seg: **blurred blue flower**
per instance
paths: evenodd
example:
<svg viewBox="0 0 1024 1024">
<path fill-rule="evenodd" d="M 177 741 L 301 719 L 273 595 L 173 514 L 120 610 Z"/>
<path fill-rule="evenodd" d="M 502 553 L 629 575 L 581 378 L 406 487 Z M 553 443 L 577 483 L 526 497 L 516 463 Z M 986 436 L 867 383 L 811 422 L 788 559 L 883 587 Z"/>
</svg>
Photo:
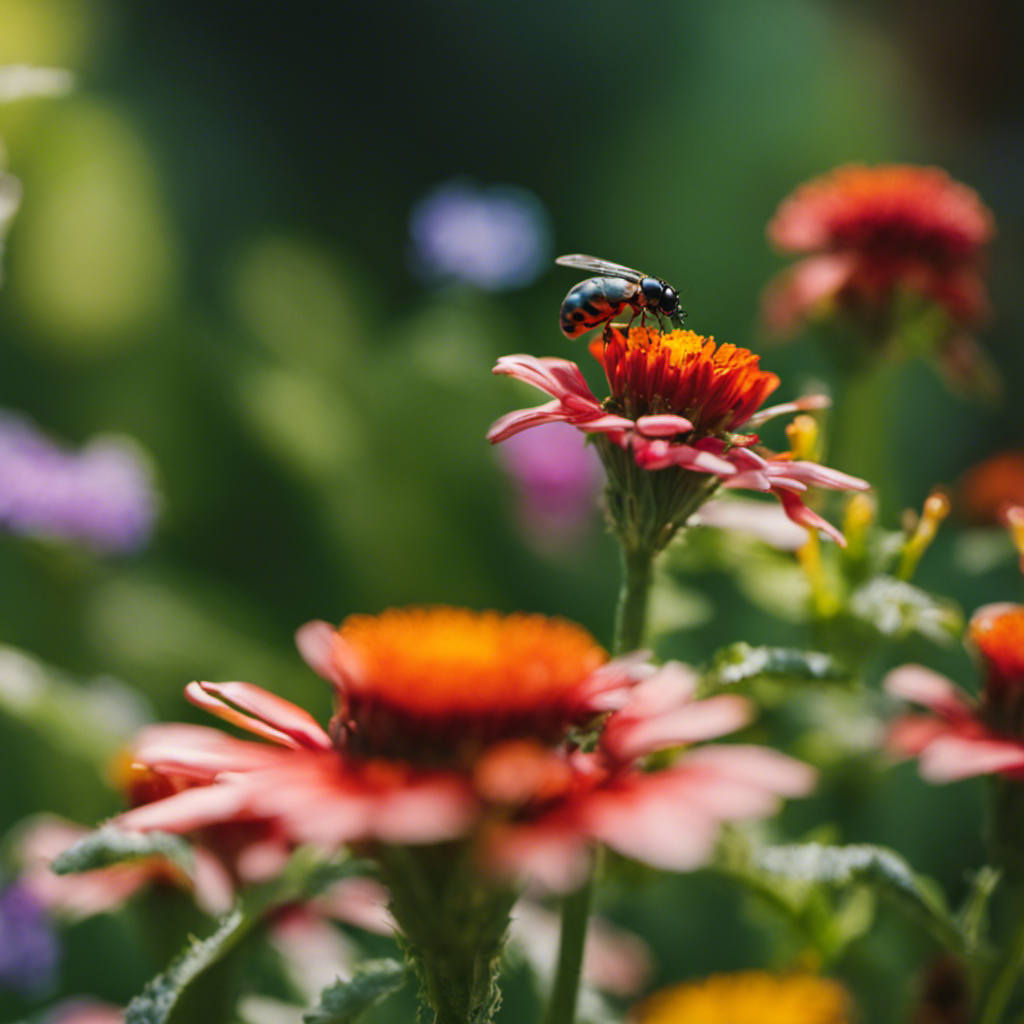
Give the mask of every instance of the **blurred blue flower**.
<svg viewBox="0 0 1024 1024">
<path fill-rule="evenodd" d="M 515 289 L 531 283 L 552 259 L 552 235 L 549 217 L 539 199 L 525 188 L 500 184 L 485 189 L 466 179 L 455 179 L 438 187 L 415 205 L 410 216 L 410 264 L 414 272 L 429 280 L 456 281 L 471 284 L 489 291 Z"/>
<path fill-rule="evenodd" d="M 127 552 L 141 548 L 149 540 L 154 524 L 158 503 L 149 466 L 136 446 L 128 438 L 96 437 L 77 453 L 57 446 L 22 417 L 0 412 L 0 528 L 23 535 L 57 539 L 86 545 L 104 553 Z"/>
<path fill-rule="evenodd" d="M 42 905 L 21 884 L 13 883 L 0 891 L 0 987 L 26 995 L 44 994 L 54 984 L 61 949 L 56 934 Z"/>
<path fill-rule="evenodd" d="M 566 551 L 583 538 L 591 526 L 603 477 L 600 461 L 595 451 L 575 428 L 563 423 L 549 423 L 511 437 L 496 450 L 497 457 L 514 484 L 518 503 L 518 518 L 525 538 L 533 547 L 546 554 L 554 554 Z"/>
</svg>

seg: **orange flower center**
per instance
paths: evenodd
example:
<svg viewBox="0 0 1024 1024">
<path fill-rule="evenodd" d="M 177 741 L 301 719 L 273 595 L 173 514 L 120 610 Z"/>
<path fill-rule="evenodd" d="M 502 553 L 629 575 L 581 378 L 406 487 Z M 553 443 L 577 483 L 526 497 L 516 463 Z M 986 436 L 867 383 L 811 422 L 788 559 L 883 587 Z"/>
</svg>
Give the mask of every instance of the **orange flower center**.
<svg viewBox="0 0 1024 1024">
<path fill-rule="evenodd" d="M 1012 691 L 1019 691 L 1024 685 L 1024 606 L 1005 604 L 983 609 L 972 618 L 969 629 L 970 638 L 982 656 L 988 673 L 987 686 L 987 697 L 998 699 Z"/>
<path fill-rule="evenodd" d="M 378 754 L 443 756 L 467 745 L 477 750 L 481 744 L 519 736 L 534 736 L 546 740 L 559 740 L 568 726 L 588 716 L 584 683 L 608 657 L 585 630 L 564 620 L 524 614 L 507 615 L 442 607 L 389 610 L 379 616 L 351 616 L 338 630 L 340 662 L 346 666 L 345 706 L 339 716 L 347 742 Z"/>
<path fill-rule="evenodd" d="M 750 351 L 730 344 L 717 345 L 712 337 L 706 338 L 688 330 L 674 330 L 664 335 L 656 330 L 640 327 L 624 331 L 612 327 L 605 333 L 605 343 L 597 342 L 591 349 L 604 367 L 614 398 L 631 418 L 653 414 L 672 413 L 684 416 L 693 421 L 697 433 L 704 434 L 734 430 L 743 424 L 779 385 L 779 378 L 774 374 L 759 369 L 759 357 Z"/>
</svg>

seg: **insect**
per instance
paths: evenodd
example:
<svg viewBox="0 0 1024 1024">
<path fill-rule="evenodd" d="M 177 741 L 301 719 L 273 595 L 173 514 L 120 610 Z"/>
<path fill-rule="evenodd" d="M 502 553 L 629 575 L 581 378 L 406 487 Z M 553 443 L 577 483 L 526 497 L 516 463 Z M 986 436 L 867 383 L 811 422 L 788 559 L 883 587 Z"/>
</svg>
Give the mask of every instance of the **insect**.
<svg viewBox="0 0 1024 1024">
<path fill-rule="evenodd" d="M 679 308 L 678 292 L 663 280 L 606 260 L 579 254 L 558 257 L 557 264 L 589 271 L 601 275 L 582 281 L 570 290 L 563 301 L 560 312 L 560 328 L 567 337 L 574 338 L 618 315 L 627 305 L 633 308 L 633 316 L 650 312 L 659 317 L 663 315 L 681 326 L 686 313 Z"/>
</svg>

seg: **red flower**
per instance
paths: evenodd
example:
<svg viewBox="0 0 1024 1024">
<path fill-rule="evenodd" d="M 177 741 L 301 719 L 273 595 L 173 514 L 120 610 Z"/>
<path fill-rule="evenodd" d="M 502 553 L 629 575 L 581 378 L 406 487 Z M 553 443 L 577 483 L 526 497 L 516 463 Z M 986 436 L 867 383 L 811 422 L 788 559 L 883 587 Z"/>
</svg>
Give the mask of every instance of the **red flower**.
<svg viewBox="0 0 1024 1024">
<path fill-rule="evenodd" d="M 827 406 L 826 396 L 812 396 L 761 410 L 762 403 L 779 385 L 778 377 L 758 368 L 758 357 L 747 350 L 715 342 L 689 331 L 673 331 L 664 335 L 650 328 L 633 328 L 627 332 L 611 325 L 592 349 L 604 368 L 613 395 L 602 404 L 589 390 L 577 365 L 564 360 L 518 355 L 500 358 L 493 371 L 529 383 L 554 397 L 546 405 L 510 413 L 494 423 L 487 437 L 494 444 L 543 422 L 564 421 L 605 440 L 598 447 L 612 480 L 620 474 L 620 450 L 631 454 L 637 466 L 650 471 L 683 470 L 695 475 L 683 509 L 687 518 L 720 486 L 774 493 L 789 518 L 807 528 L 821 530 L 842 544 L 842 534 L 801 501 L 800 494 L 812 485 L 835 489 L 869 489 L 864 481 L 811 462 L 792 460 L 756 451 L 757 435 L 735 431 L 751 430 L 777 415 Z"/>
<path fill-rule="evenodd" d="M 989 308 L 980 271 L 984 261 L 983 250 L 994 234 L 993 218 L 974 191 L 952 180 L 939 168 L 902 165 L 844 166 L 802 185 L 782 203 L 767 229 L 769 240 L 783 252 L 813 254 L 784 273 L 770 287 L 765 299 L 765 320 L 771 329 L 787 334 L 807 319 L 833 305 L 865 323 L 884 327 L 897 291 L 907 291 L 941 307 L 956 328 L 974 327 L 986 317 Z"/>
<path fill-rule="evenodd" d="M 1005 451 L 996 454 L 974 465 L 965 472 L 958 485 L 958 502 L 961 513 L 968 522 L 978 525 L 1000 525 L 1004 523 L 1007 510 L 1012 507 L 1024 505 L 1024 451 Z"/>
<path fill-rule="evenodd" d="M 883 684 L 889 693 L 929 708 L 933 715 L 907 715 L 895 721 L 888 743 L 897 754 L 919 757 L 922 776 L 931 782 L 946 782 L 982 774 L 998 773 L 1018 781 L 1024 780 L 1024 605 L 996 604 L 980 608 L 971 619 L 969 637 L 980 654 L 987 673 L 981 703 L 976 703 L 943 677 L 921 666 L 908 665 L 891 672 Z"/>
<path fill-rule="evenodd" d="M 344 843 L 430 844 L 464 837 L 477 844 L 483 861 L 500 871 L 528 873 L 559 889 L 572 885 L 593 841 L 600 840 L 658 865 L 689 869 L 708 857 L 721 822 L 771 813 L 779 796 L 803 794 L 814 782 L 810 768 L 774 752 L 752 747 L 702 748 L 662 771 L 644 772 L 639 767 L 648 753 L 723 735 L 746 723 L 749 707 L 735 695 L 694 701 L 695 677 L 677 665 L 654 673 L 635 656 L 610 662 L 584 631 L 559 619 L 430 608 L 352 617 L 337 630 L 318 622 L 301 629 L 298 640 L 307 660 L 336 686 L 337 711 L 328 734 L 299 708 L 247 683 L 193 683 L 185 691 L 193 701 L 274 745 L 231 739 L 151 743 L 138 745 L 135 761 L 149 771 L 187 777 L 199 784 L 125 813 L 116 822 L 128 829 L 186 831 L 246 821 L 272 821 L 292 839 L 334 849 Z M 591 753 L 583 753 L 570 738 L 574 730 L 592 731 L 597 738 Z"/>
</svg>

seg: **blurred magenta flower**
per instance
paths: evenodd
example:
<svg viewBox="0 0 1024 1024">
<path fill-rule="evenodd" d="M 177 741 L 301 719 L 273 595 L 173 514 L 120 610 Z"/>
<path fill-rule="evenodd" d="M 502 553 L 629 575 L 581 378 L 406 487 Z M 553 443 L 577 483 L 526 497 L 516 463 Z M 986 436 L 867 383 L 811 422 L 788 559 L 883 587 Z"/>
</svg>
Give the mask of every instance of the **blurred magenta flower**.
<svg viewBox="0 0 1024 1024">
<path fill-rule="evenodd" d="M 409 261 L 413 271 L 429 281 L 453 281 L 474 285 L 488 291 L 499 291 L 520 288 L 532 282 L 551 260 L 552 250 L 551 226 L 547 212 L 537 197 L 526 189 L 510 185 L 482 187 L 467 179 L 455 179 L 439 186 L 416 204 L 411 212 Z"/>
<path fill-rule="evenodd" d="M 597 498 L 603 479 L 600 460 L 596 452 L 579 432 L 566 423 L 553 422 L 514 436 L 497 451 L 499 462 L 515 485 L 518 517 L 525 538 L 535 548 L 546 553 L 557 553 L 581 539 L 593 521 Z"/>
<path fill-rule="evenodd" d="M 44 436 L 34 425 L 16 414 L 0 411 L 0 528 L 17 534 L 81 544 L 103 553 L 131 552 L 145 546 L 151 535 L 158 507 L 151 469 L 139 449 L 128 438 L 96 437 L 78 452 L 63 448 Z"/>
<path fill-rule="evenodd" d="M 60 954 L 59 943 L 44 907 L 24 885 L 16 881 L 0 891 L 0 987 L 27 995 L 37 995 L 51 987 L 54 981 Z"/>
</svg>

